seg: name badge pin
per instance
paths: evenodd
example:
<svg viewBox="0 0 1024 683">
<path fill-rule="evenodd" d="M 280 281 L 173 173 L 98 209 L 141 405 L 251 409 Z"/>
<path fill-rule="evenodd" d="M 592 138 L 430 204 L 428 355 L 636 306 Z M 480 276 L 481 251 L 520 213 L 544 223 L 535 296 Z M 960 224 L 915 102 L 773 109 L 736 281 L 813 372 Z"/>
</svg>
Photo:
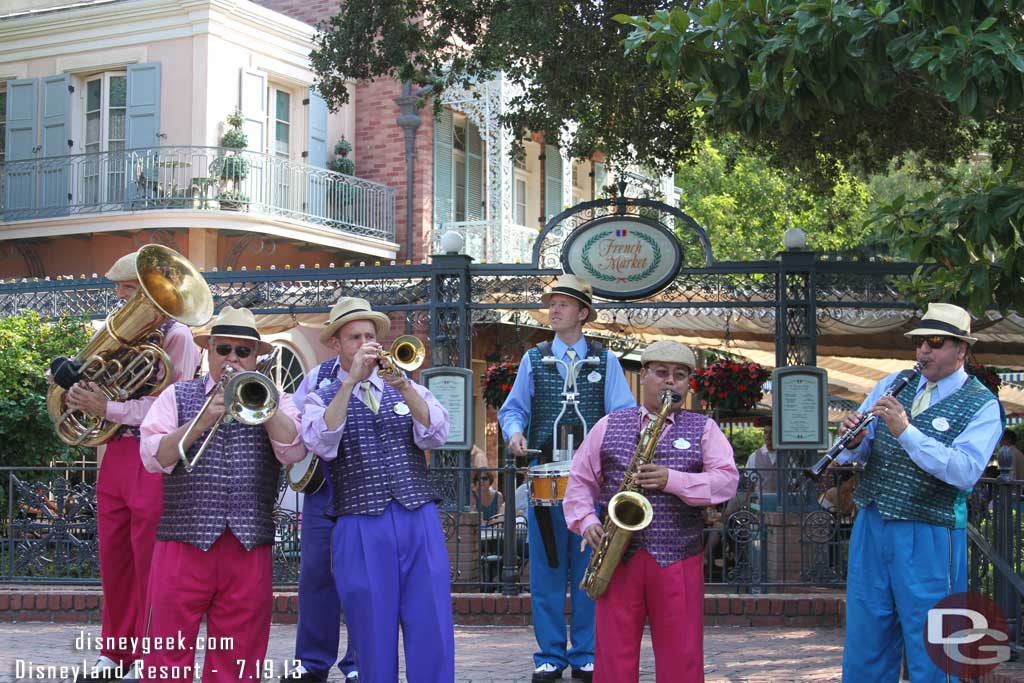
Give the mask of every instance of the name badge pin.
<svg viewBox="0 0 1024 683">
<path fill-rule="evenodd" d="M 587 380 L 592 383 L 600 382 L 601 378 L 601 374 L 595 370 L 589 373 L 587 377 Z"/>
<path fill-rule="evenodd" d="M 325 378 L 323 379 L 322 379 L 318 386 L 318 388 L 323 389 L 331 385 L 331 381 L 329 378 Z"/>
<path fill-rule="evenodd" d="M 403 402 L 395 404 L 393 411 L 398 415 L 407 415 L 411 412 L 407 404 Z"/>
<path fill-rule="evenodd" d="M 692 445 L 687 439 L 683 438 L 678 438 L 673 441 L 672 444 L 674 448 L 681 450 L 689 449 Z"/>
<path fill-rule="evenodd" d="M 944 432 L 950 430 L 950 424 L 948 420 L 944 417 L 936 417 L 932 422 L 933 428 L 940 432 Z"/>
</svg>

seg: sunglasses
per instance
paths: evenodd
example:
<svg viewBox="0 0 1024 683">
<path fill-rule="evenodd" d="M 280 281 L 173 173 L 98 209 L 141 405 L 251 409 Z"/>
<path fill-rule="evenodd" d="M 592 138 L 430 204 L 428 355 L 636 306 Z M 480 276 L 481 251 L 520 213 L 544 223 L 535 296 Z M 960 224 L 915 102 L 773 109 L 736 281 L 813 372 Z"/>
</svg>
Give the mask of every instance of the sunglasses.
<svg viewBox="0 0 1024 683">
<path fill-rule="evenodd" d="M 947 340 L 952 338 L 938 334 L 933 336 L 921 337 L 915 341 L 915 348 L 920 348 L 922 344 L 927 344 L 930 349 L 935 350 L 941 349 Z"/>
<path fill-rule="evenodd" d="M 246 346 L 233 346 L 230 344 L 218 344 L 213 348 L 219 356 L 225 357 L 231 354 L 232 349 L 240 360 L 249 357 L 253 352 L 253 348 Z"/>
</svg>

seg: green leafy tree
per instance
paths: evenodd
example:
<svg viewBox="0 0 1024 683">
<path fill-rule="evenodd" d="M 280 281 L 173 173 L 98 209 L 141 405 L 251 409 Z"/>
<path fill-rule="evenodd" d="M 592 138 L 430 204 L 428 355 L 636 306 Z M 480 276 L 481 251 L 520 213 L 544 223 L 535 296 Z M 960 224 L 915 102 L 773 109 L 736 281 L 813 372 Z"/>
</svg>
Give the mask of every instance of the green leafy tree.
<svg viewBox="0 0 1024 683">
<path fill-rule="evenodd" d="M 334 109 L 349 100 L 349 82 L 387 77 L 431 87 L 435 100 L 448 89 L 458 90 L 501 73 L 515 92 L 502 115 L 502 123 L 518 137 L 529 132 L 542 132 L 547 140 L 560 145 L 564 140 L 571 156 L 581 158 L 600 150 L 617 162 L 637 161 L 657 170 L 668 170 L 690 150 L 693 137 L 691 99 L 681 86 L 641 56 L 624 56 L 621 44 L 629 29 L 609 18 L 616 13 L 653 11 L 663 4 L 654 0 L 598 0 L 586 3 L 568 3 L 555 0 L 380 0 L 342 3 L 339 13 L 321 26 L 311 58 L 318 90 Z"/>
<path fill-rule="evenodd" d="M 65 318 L 52 322 L 43 321 L 37 313 L 31 312 L 0 319 L 0 443 L 3 450 L 2 463 L 6 466 L 47 466 L 51 461 L 72 462 L 81 455 L 81 450 L 70 447 L 58 439 L 46 409 L 47 384 L 45 374 L 52 359 L 60 355 L 73 356 L 86 345 L 91 332 L 82 320 Z"/>
<path fill-rule="evenodd" d="M 915 284 L 919 298 L 954 300 L 976 311 L 1024 307 L 1024 182 L 1021 135 L 1024 124 L 1024 14 L 1021 2 L 922 0 L 863 2 L 856 0 L 707 0 L 636 16 L 615 17 L 634 28 L 625 44 L 628 55 L 643 54 L 703 108 L 705 125 L 714 132 L 738 132 L 770 153 L 775 163 L 810 169 L 826 179 L 835 159 L 856 164 L 866 172 L 877 172 L 912 151 L 931 164 L 950 165 L 977 152 L 983 140 L 991 145 L 993 173 L 978 181 L 914 197 L 898 196 L 878 214 L 882 230 L 892 232 L 894 243 L 914 257 L 940 265 L 919 271 Z"/>
<path fill-rule="evenodd" d="M 826 193 L 815 193 L 800 174 L 773 167 L 767 158 L 739 142 L 733 135 L 717 141 L 703 140 L 692 160 L 680 164 L 676 172 L 676 183 L 681 192 L 680 206 L 707 229 L 715 257 L 720 260 L 746 260 L 769 259 L 782 248 L 782 236 L 787 227 L 801 228 L 807 233 L 810 247 L 823 251 L 851 251 L 870 237 L 870 229 L 865 224 L 870 197 L 866 184 L 849 172 L 839 169 L 834 173 L 835 179 Z"/>
</svg>

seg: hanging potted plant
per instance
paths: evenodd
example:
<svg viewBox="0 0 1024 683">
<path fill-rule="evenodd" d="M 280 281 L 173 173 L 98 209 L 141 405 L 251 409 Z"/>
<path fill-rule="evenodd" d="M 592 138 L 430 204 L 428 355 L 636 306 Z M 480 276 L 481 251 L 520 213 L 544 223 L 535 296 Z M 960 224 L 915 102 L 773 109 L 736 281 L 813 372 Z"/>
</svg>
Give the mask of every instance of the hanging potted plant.
<svg viewBox="0 0 1024 683">
<path fill-rule="evenodd" d="M 518 371 L 518 364 L 510 362 L 501 362 L 490 365 L 483 376 L 482 383 L 483 397 L 486 405 L 496 409 L 501 407 L 510 393 Z"/>
<path fill-rule="evenodd" d="M 342 208 L 350 204 L 355 196 L 356 188 L 348 182 L 346 178 L 340 178 L 332 176 L 330 180 L 329 201 L 330 216 L 334 217 L 338 216 Z M 334 146 L 335 157 L 328 164 L 331 171 L 347 176 L 353 176 L 355 172 L 355 162 L 347 157 L 352 150 L 352 144 L 343 137 Z"/>
<path fill-rule="evenodd" d="M 751 411 L 763 396 L 762 386 L 770 376 L 770 372 L 759 364 L 752 362 L 741 362 L 730 360 L 722 360 L 697 369 L 691 377 L 691 389 L 706 409 L 733 412 Z"/>
<path fill-rule="evenodd" d="M 231 210 L 242 208 L 243 204 L 248 202 L 248 197 L 241 192 L 240 184 L 248 176 L 251 166 L 250 161 L 242 154 L 248 145 L 247 134 L 241 129 L 245 118 L 237 110 L 226 118 L 229 128 L 222 136 L 221 146 L 228 151 L 221 154 L 211 163 L 210 170 L 212 176 L 220 179 L 221 189 L 218 198 L 221 208 Z"/>
</svg>

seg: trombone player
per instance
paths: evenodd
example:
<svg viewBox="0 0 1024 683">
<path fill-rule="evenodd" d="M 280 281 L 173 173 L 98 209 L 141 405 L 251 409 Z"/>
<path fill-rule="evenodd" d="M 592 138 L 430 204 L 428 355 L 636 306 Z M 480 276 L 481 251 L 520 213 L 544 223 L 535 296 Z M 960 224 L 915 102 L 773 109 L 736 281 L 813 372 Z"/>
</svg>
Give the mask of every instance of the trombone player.
<svg viewBox="0 0 1024 683">
<path fill-rule="evenodd" d="M 399 367 L 379 372 L 382 348 L 378 340 L 390 331 L 390 320 L 362 299 L 348 297 L 335 305 L 319 339 L 338 355 L 337 378 L 307 396 L 302 413 L 302 436 L 308 448 L 326 463 L 331 495 L 325 514 L 335 520 L 332 536 L 332 565 L 337 591 L 357 656 L 361 683 L 392 683 L 398 680 L 398 632 L 401 624 L 408 672 L 420 683 L 451 683 L 454 679 L 454 636 L 450 597 L 450 567 L 437 502 L 441 499 L 429 481 L 424 449 L 443 447 L 449 432 L 449 413 L 427 389 L 408 379 Z"/>
<path fill-rule="evenodd" d="M 272 545 L 276 531 L 272 515 L 281 465 L 299 461 L 306 455 L 298 430 L 298 417 L 291 395 L 280 393 L 277 410 L 260 425 L 224 420 L 226 406 L 221 381 L 225 374 L 256 370 L 257 356 L 272 352 L 272 346 L 261 339 L 251 310 L 226 307 L 214 320 L 209 334 L 196 334 L 194 343 L 209 351 L 209 375 L 175 383 L 160 395 L 142 426 L 141 458 L 147 470 L 163 473 L 164 508 L 157 533 L 150 584 L 149 637 L 172 643 L 178 636 L 185 639 L 187 649 L 153 649 L 143 664 L 144 679 L 192 681 L 196 639 L 201 620 L 206 616 L 208 636 L 232 647 L 207 650 L 202 681 L 258 680 L 264 673 L 260 667 L 268 645 L 272 605 Z M 199 461 L 194 456 L 212 429 L 217 430 Z M 179 444 L 195 465 L 190 473 L 180 461 Z"/>
<path fill-rule="evenodd" d="M 657 683 L 699 683 L 703 681 L 703 507 L 729 501 L 736 493 L 739 477 L 731 445 L 715 422 L 705 415 L 680 409 L 681 400 L 667 416 L 651 463 L 640 465 L 637 482 L 654 510 L 649 526 L 634 533 L 604 595 L 595 600 L 595 648 L 594 683 L 627 683 L 639 680 L 639 655 L 645 621 L 649 619 L 655 652 Z M 667 339 L 648 346 L 641 355 L 642 407 L 621 409 L 599 419 L 574 456 L 563 507 L 568 526 L 597 552 L 606 529 L 595 513 L 595 503 L 606 511 L 610 500 L 619 490 L 637 450 L 641 432 L 662 406 L 662 392 L 669 390 L 685 398 L 696 359 L 691 348 Z"/>
<path fill-rule="evenodd" d="M 96 487 L 101 582 L 104 596 L 101 622 L 102 648 L 96 663 L 84 678 L 91 680 L 110 680 L 124 676 L 130 681 L 138 678 L 137 668 L 141 663 L 141 652 L 125 644 L 138 642 L 144 634 L 146 594 L 157 526 L 162 510 L 163 487 L 160 477 L 145 470 L 139 456 L 139 427 L 157 397 L 149 395 L 118 401 L 112 400 L 92 382 L 78 381 L 67 390 L 66 407 L 123 426 L 105 446 Z M 171 318 L 155 331 L 147 341 L 158 343 L 173 365 L 173 381 L 193 378 L 200 364 L 200 353 L 187 326 Z M 141 286 L 137 271 L 137 251 L 119 258 L 104 276 L 115 284 L 117 298 L 123 303 L 137 293 Z"/>
</svg>

